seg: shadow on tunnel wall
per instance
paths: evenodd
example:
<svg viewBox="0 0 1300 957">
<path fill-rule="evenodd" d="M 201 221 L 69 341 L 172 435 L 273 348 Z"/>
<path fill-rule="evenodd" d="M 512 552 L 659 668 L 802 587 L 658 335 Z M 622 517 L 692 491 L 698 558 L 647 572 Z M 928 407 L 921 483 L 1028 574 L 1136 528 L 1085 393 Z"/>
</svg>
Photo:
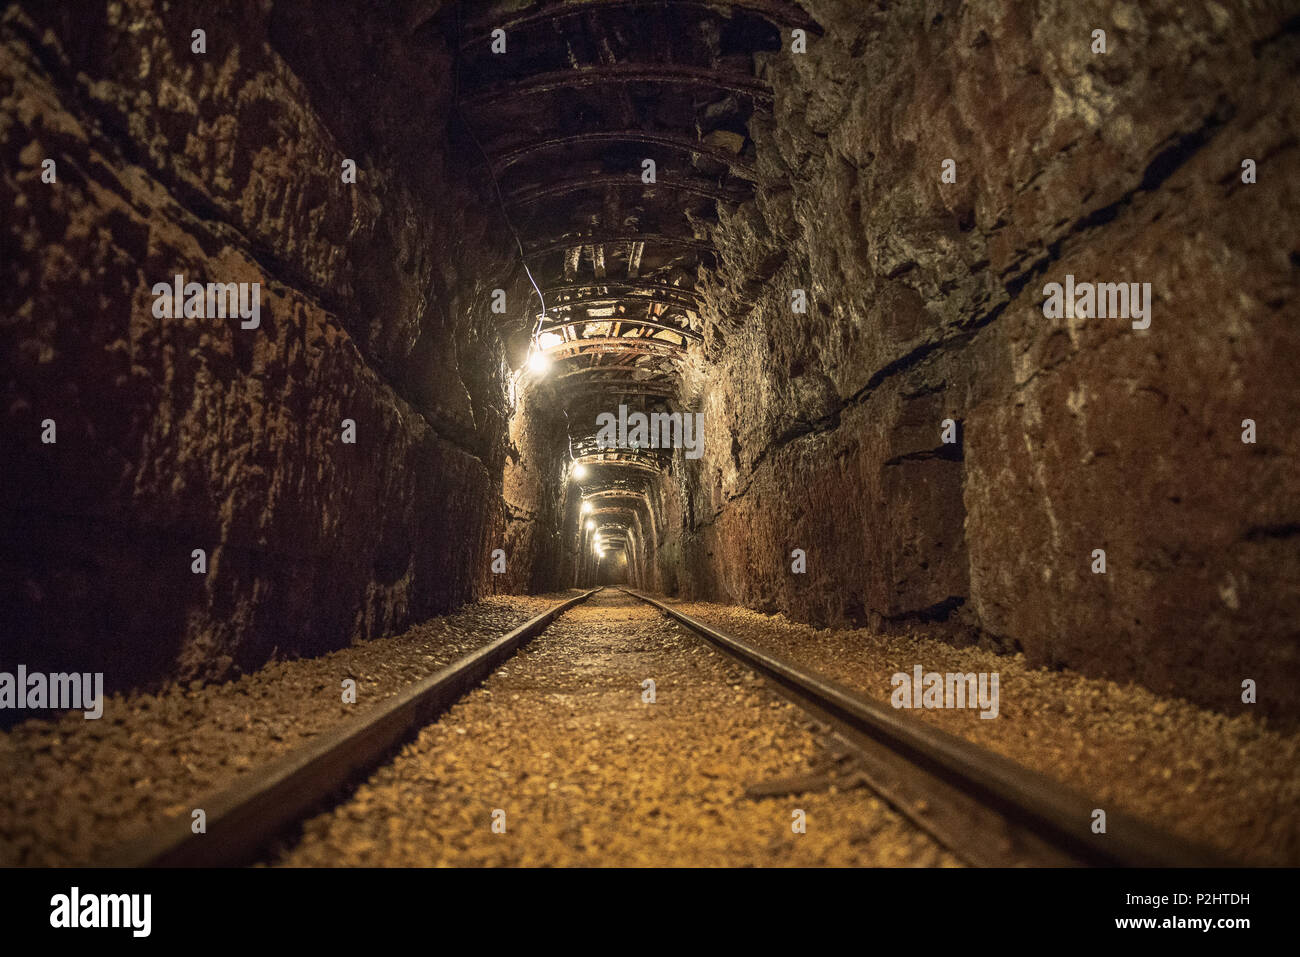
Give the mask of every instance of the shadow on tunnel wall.
<svg viewBox="0 0 1300 957">
<path fill-rule="evenodd" d="M 514 261 L 498 223 L 478 215 L 488 184 L 463 174 L 460 145 L 449 131 L 450 57 L 443 47 L 394 41 L 397 7 L 380 4 L 358 19 L 354 4 L 232 4 L 217 18 L 206 3 L 6 4 L 0 8 L 0 88 L 6 121 L 0 136 L 0 201 L 11 213 L 0 233 L 0 347 L 5 392 L 0 447 L 6 490 L 0 525 L 0 601 L 6 652 L 34 668 L 103 670 L 109 690 L 173 678 L 220 678 L 280 656 L 315 653 L 401 628 L 489 591 L 488 550 L 500 541 L 506 518 L 501 487 L 506 450 L 505 341 L 512 327 L 485 328 L 472 320 L 498 285 L 514 291 L 521 277 L 498 278 Z M 235 323 L 184 317 L 158 321 L 153 286 L 183 280 L 261 283 L 260 324 L 252 336 Z M 208 27 L 205 60 L 191 65 L 191 28 L 198 17 Z M 41 180 L 46 157 L 57 165 L 57 190 Z M 361 172 L 351 184 L 339 174 L 349 161 Z"/>
<path fill-rule="evenodd" d="M 703 460 L 664 480 L 668 502 L 657 572 L 662 590 L 782 613 L 809 623 L 931 634 L 1025 653 L 1032 664 L 1140 683 L 1235 715 L 1247 678 L 1272 689 L 1259 709 L 1292 722 L 1300 715 L 1300 482 L 1296 471 L 1300 329 L 1295 322 L 1297 186 L 1299 20 L 1280 3 L 1228 14 L 1161 3 L 1110 9 L 1068 2 L 1039 4 L 1032 14 L 1015 6 L 899 3 L 884 11 L 838 0 L 807 0 L 826 33 L 805 57 L 759 56 L 777 94 L 774 112 L 750 124 L 759 162 L 756 201 L 720 214 L 721 269 L 705 278 L 709 366 L 688 385 L 709 423 Z M 1149 315 L 1045 315 L 1049 284 L 1137 283 Z M 1109 56 L 1077 39 L 1108 25 Z M 806 571 L 792 572 L 794 550 L 806 553 Z"/>
</svg>

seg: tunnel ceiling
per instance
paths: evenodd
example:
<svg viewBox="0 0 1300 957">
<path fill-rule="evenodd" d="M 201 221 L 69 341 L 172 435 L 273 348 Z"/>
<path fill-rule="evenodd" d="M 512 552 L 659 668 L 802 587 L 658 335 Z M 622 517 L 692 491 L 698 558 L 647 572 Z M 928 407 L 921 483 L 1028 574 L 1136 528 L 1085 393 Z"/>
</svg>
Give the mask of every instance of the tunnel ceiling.
<svg viewBox="0 0 1300 957">
<path fill-rule="evenodd" d="M 720 205 L 735 205 L 752 195 L 754 149 L 746 131 L 753 111 L 770 110 L 771 90 L 754 73 L 754 53 L 780 48 L 781 27 L 810 26 L 803 11 L 781 0 L 744 0 L 728 3 L 687 0 L 567 0 L 529 5 L 498 3 L 455 25 L 459 114 L 488 163 L 531 279 L 544 298 L 545 312 L 531 300 L 532 346 L 552 362 L 544 379 L 567 417 L 572 460 L 586 467 L 584 492 L 622 487 L 632 474 L 661 470 L 671 458 L 660 450 L 600 451 L 594 441 L 599 412 L 682 409 L 681 366 L 704 337 L 695 279 L 716 264 L 709 233 Z M 493 30 L 505 30 L 505 52 L 494 52 Z"/>
</svg>

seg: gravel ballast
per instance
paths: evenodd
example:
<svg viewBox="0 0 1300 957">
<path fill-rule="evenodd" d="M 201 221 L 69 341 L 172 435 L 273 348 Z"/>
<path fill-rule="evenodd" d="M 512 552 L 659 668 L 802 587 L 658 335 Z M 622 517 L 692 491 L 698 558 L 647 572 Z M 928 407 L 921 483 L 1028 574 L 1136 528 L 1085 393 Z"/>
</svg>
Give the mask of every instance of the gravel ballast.
<svg viewBox="0 0 1300 957">
<path fill-rule="evenodd" d="M 862 787 L 836 740 L 748 671 L 640 602 L 610 589 L 568 612 L 335 807 L 307 822 L 300 841 L 275 855 L 275 862 L 294 865 L 954 865 L 956 860 Z M 820 630 L 732 606 L 674 601 L 680 611 L 888 704 L 895 672 L 998 672 L 998 717 L 982 720 L 977 709 L 913 709 L 908 713 L 1094 796 L 1099 807 L 1126 810 L 1187 838 L 1218 847 L 1246 864 L 1300 863 L 1300 738 L 1248 713 L 1231 717 L 1131 686 L 1027 667 L 1024 658 L 912 635 L 886 637 L 863 630 Z M 392 637 L 363 643 L 318 658 L 277 662 L 235 681 L 107 698 L 102 720 L 86 722 L 80 712 L 22 723 L 0 737 L 0 864 L 81 865 L 168 815 L 186 814 L 199 798 L 421 679 L 577 592 L 546 596 L 490 598 Z M 357 680 L 358 704 L 341 703 L 342 679 Z M 796 808 L 807 815 L 806 834 L 790 829 Z M 644 680 L 655 681 L 655 703 L 643 702 Z M 505 834 L 491 830 L 496 809 L 505 814 Z"/>
<path fill-rule="evenodd" d="M 234 681 L 107 697 L 101 720 L 86 720 L 80 711 L 66 713 L 53 720 L 28 720 L 0 736 L 0 865 L 70 865 L 92 863 L 117 843 L 139 835 L 163 816 L 187 813 L 204 794 L 231 784 L 248 771 L 348 719 L 579 592 L 575 591 L 546 596 L 494 596 L 411 628 L 400 635 L 363 642 L 317 658 L 274 662 Z M 349 677 L 357 682 L 357 704 L 343 704 L 342 682 Z"/>
<path fill-rule="evenodd" d="M 278 859 L 284 865 L 351 866 L 577 865 L 582 866 L 905 865 L 956 865 L 955 859 L 866 790 L 836 784 L 834 743 L 799 710 L 775 694 L 762 680 L 636 599 L 608 589 L 567 613 L 358 788 L 350 800 L 306 823 L 301 841 Z M 655 681 L 655 703 L 643 702 L 644 680 Z M 794 833 L 795 811 L 805 814 L 806 832 Z"/>
<path fill-rule="evenodd" d="M 735 606 L 669 601 L 680 612 L 889 704 L 894 673 L 911 674 L 918 663 L 926 672 L 999 673 L 999 716 L 983 720 L 976 709 L 909 709 L 906 713 L 1065 783 L 1097 800 L 1097 808 L 1121 808 L 1180 836 L 1222 849 L 1243 863 L 1274 865 L 1300 864 L 1300 734 L 1281 731 L 1250 712 L 1230 716 L 1157 694 L 1140 687 L 1084 677 L 1074 672 L 1028 668 L 1023 654 L 1001 655 L 975 646 L 959 647 L 920 635 L 887 637 L 865 630 L 818 629 Z"/>
</svg>

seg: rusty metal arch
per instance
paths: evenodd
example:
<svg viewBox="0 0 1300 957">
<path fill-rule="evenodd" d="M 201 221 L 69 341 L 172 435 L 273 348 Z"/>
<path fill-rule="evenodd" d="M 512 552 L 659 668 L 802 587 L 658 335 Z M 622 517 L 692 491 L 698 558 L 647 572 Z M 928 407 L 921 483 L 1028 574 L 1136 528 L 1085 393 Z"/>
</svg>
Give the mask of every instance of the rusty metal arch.
<svg viewBox="0 0 1300 957">
<path fill-rule="evenodd" d="M 537 152 L 555 148 L 592 144 L 627 142 L 641 143 L 704 156 L 752 178 L 756 175 L 755 168 L 724 148 L 711 146 L 684 136 L 632 129 L 614 131 L 604 130 L 588 131 L 543 139 L 504 150 L 491 159 L 493 167 L 498 173 Z"/>
<path fill-rule="evenodd" d="M 716 247 L 710 240 L 652 232 L 640 232 L 638 233 L 605 233 L 556 239 L 531 249 L 525 249 L 525 257 L 530 259 L 580 247 L 597 246 L 637 243 L 651 243 L 689 248 L 699 252 L 717 255 Z"/>
<path fill-rule="evenodd" d="M 723 14 L 721 8 L 726 8 L 728 16 L 735 12 L 751 14 L 778 26 L 800 27 L 820 32 L 816 24 L 805 11 L 793 4 L 781 0 L 653 0 L 570 0 L 562 5 L 547 6 L 488 23 L 485 18 L 468 27 L 473 33 L 460 44 L 462 49 L 491 38 L 491 30 L 499 28 L 507 31 L 535 24 L 595 11 L 643 6 L 655 6 L 661 9 L 667 8 L 696 9 L 716 14 Z"/>
<path fill-rule="evenodd" d="M 631 63 L 609 63 L 534 74 L 460 98 L 461 105 L 477 109 L 486 104 L 509 98 L 538 95 L 609 84 L 660 83 L 708 87 L 747 96 L 758 102 L 770 102 L 774 95 L 767 84 L 753 76 L 735 72 L 727 72 L 681 64 Z"/>
<path fill-rule="evenodd" d="M 595 383 L 578 383 L 566 388 L 566 394 L 575 398 L 593 394 L 602 394 L 612 399 L 627 396 L 643 396 L 664 399 L 676 398 L 678 389 L 675 384 L 645 384 L 633 382 L 597 382 Z"/>
<path fill-rule="evenodd" d="M 663 189 L 690 193 L 721 202 L 736 204 L 743 202 L 745 198 L 736 192 L 717 185 L 702 177 L 657 177 L 656 182 L 650 184 L 644 183 L 639 173 L 626 173 L 571 178 L 547 185 L 516 190 L 506 195 L 505 200 L 508 205 L 527 205 L 544 199 L 567 195 L 591 189 L 618 188 L 635 188 L 647 191 Z"/>
<path fill-rule="evenodd" d="M 600 453 L 592 453 L 575 457 L 573 462 L 590 468 L 603 467 L 635 469 L 656 474 L 665 470 L 658 456 L 652 456 L 641 450 L 634 452 L 627 450 L 608 450 Z"/>
<path fill-rule="evenodd" d="M 600 279 L 548 285 L 544 291 L 545 296 L 559 295 L 567 292 L 600 288 L 617 289 L 651 290 L 690 299 L 692 303 L 698 302 L 700 294 L 692 288 L 677 286 L 667 282 L 650 279 L 629 278 L 625 279 Z"/>
<path fill-rule="evenodd" d="M 627 315 L 606 317 L 598 316 L 571 319 L 557 322 L 544 323 L 538 330 L 539 334 L 590 324 L 611 323 L 632 327 L 636 327 L 671 333 L 692 341 L 701 341 L 702 335 L 690 329 L 654 320 Z M 622 302 L 626 300 L 610 299 L 609 302 Z M 579 339 L 570 341 L 585 341 Z"/>
<path fill-rule="evenodd" d="M 598 338 L 576 338 L 541 350 L 544 355 L 554 361 L 580 356 L 605 354 L 630 355 L 634 354 L 674 356 L 685 352 L 685 346 L 652 337 L 600 337 Z"/>
</svg>

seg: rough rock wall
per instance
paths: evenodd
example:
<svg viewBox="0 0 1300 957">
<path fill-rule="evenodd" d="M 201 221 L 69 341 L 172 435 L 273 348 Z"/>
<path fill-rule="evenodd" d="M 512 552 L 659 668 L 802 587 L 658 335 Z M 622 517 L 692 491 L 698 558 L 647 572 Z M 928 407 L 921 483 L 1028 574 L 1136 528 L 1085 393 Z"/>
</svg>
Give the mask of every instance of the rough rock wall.
<svg viewBox="0 0 1300 957">
<path fill-rule="evenodd" d="M 567 573 L 568 549 L 558 529 L 575 527 L 578 490 L 564 488 L 562 463 L 565 455 L 565 423 L 550 395 L 520 387 L 517 391 L 518 402 L 510 422 L 511 445 L 504 475 L 506 526 L 501 547 L 505 553 L 505 572 L 492 575 L 496 591 L 509 593 L 554 591 L 573 582 L 573 576 Z M 561 522 L 567 506 L 575 511 L 569 524 Z"/>
<path fill-rule="evenodd" d="M 659 554 L 685 556 L 684 591 L 821 621 L 978 632 L 1041 663 L 1134 681 L 1229 710 L 1241 707 L 1241 680 L 1257 679 L 1264 711 L 1300 714 L 1297 431 L 1300 328 L 1296 321 L 1300 34 L 1288 4 L 850 2 L 803 0 L 826 31 L 804 53 L 763 57 L 777 97 L 774 115 L 752 123 L 760 180 L 756 201 L 725 217 L 717 235 L 725 264 L 709 294 L 709 348 L 719 364 L 705 391 L 708 430 L 701 477 L 684 490 L 687 508 Z M 1046 319 L 1045 283 L 1079 281 L 1152 283 L 1151 327 L 1135 330 L 1126 318 Z M 807 574 L 791 574 L 791 549 L 807 550 Z M 959 442 L 941 442 L 942 419 L 959 423 Z M 807 290 L 807 313 L 792 312 L 793 288 Z M 1258 183 L 1242 183 L 1242 161 L 1258 163 Z M 1243 419 L 1257 422 L 1258 442 L 1242 443 Z M 1094 29 L 1106 30 L 1107 53 L 1091 52 Z M 1093 574 L 1093 549 L 1106 550 L 1106 573 Z M 943 160 L 955 159 L 956 183 L 941 182 Z"/>
<path fill-rule="evenodd" d="M 133 0 L 100 5 L 4 7 L 0 41 L 0 206 L 9 211 L 0 234 L 0 336 L 5 494 L 0 569 L 6 659 L 38 667 L 104 670 L 110 687 L 174 676 L 215 676 L 283 654 L 315 651 L 389 631 L 490 589 L 487 554 L 502 538 L 501 482 L 506 416 L 501 346 L 483 315 L 510 258 L 481 183 L 470 191 L 446 145 L 451 68 L 434 46 L 395 48 L 397 6 L 380 4 L 361 17 L 354 4 L 205 4 Z M 152 286 L 179 273 L 188 281 L 261 282 L 261 327 L 247 331 L 232 319 L 154 318 Z M 207 551 L 207 574 L 191 572 L 195 548 Z M 341 180 L 345 157 L 358 163 L 356 184 Z M 356 445 L 341 442 L 344 418 L 356 422 Z M 45 158 L 56 160 L 57 183 L 40 180 Z M 40 441 L 46 418 L 56 422 L 56 444 Z M 206 53 L 191 49 L 195 28 L 206 30 Z"/>
</svg>

